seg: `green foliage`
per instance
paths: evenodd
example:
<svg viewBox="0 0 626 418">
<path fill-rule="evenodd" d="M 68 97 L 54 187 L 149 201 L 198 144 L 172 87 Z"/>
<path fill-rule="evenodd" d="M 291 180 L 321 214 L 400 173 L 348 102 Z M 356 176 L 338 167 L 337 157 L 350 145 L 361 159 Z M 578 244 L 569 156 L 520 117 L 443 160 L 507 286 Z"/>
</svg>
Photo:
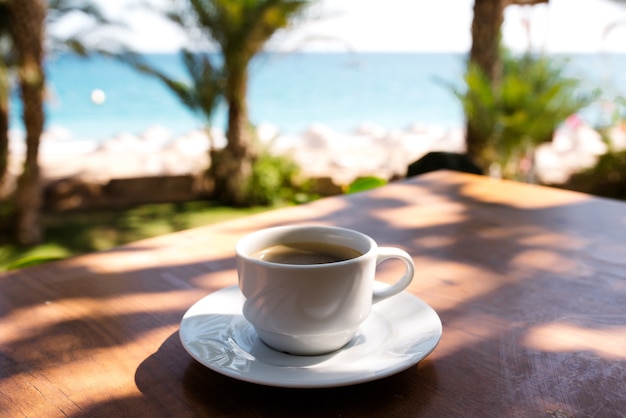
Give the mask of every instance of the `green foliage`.
<svg viewBox="0 0 626 418">
<path fill-rule="evenodd" d="M 606 98 L 603 104 L 605 108 L 603 109 L 605 118 L 599 122 L 595 128 L 601 133 L 605 142 L 611 147 L 612 145 L 609 137 L 611 129 L 620 124 L 624 129 L 626 122 L 626 97 L 617 96 L 617 97 Z"/>
<path fill-rule="evenodd" d="M 610 137 L 612 129 L 617 128 L 626 129 L 626 99 L 622 97 L 611 98 L 608 116 L 596 128 L 608 146 L 608 152 L 600 156 L 594 166 L 572 175 L 562 187 L 604 197 L 626 200 L 626 150 L 619 148 L 615 148 L 613 141 Z"/>
<path fill-rule="evenodd" d="M 617 183 L 620 182 L 626 182 L 626 173 L 623 171 L 626 166 L 626 151 L 621 151 L 619 152 L 613 152 L 607 153 L 599 157 L 597 164 L 592 168 L 586 171 L 588 173 L 595 173 L 611 182 Z"/>
<path fill-rule="evenodd" d="M 57 260 L 69 257 L 73 254 L 69 249 L 56 242 L 48 242 L 35 246 L 25 247 L 25 246 L 2 243 L 0 243 L 0 271 L 13 270 Z"/>
<path fill-rule="evenodd" d="M 182 49 L 180 53 L 183 64 L 189 77 L 188 81 L 174 79 L 164 72 L 150 65 L 140 55 L 129 52 L 116 56 L 123 62 L 130 65 L 137 70 L 160 80 L 180 101 L 188 109 L 203 116 L 209 125 L 218 104 L 224 93 L 225 80 L 223 70 L 213 63 L 211 54 L 205 53 L 197 53 Z"/>
<path fill-rule="evenodd" d="M 40 256 L 30 256 L 24 257 L 14 261 L 7 266 L 5 270 L 14 270 L 46 263 L 49 262 L 59 260 L 65 258 L 64 256 L 60 255 L 57 256 L 53 255 L 42 255 Z"/>
<path fill-rule="evenodd" d="M 350 194 L 362 192 L 386 185 L 388 180 L 374 176 L 367 176 L 358 178 L 348 185 L 346 189 L 346 193 Z"/>
<path fill-rule="evenodd" d="M 228 108 L 228 122 L 226 132 L 228 143 L 224 150 L 211 149 L 211 164 L 209 172 L 213 182 L 214 198 L 238 206 L 270 202 L 280 198 L 292 170 L 289 164 L 264 152 L 259 153 L 251 142 L 247 127 L 248 119 L 246 100 L 249 64 L 253 57 L 260 52 L 265 44 L 277 31 L 293 24 L 314 1 L 304 0 L 244 0 L 240 1 L 224 0 L 193 0 L 185 2 L 176 2 L 166 16 L 191 35 L 201 35 L 199 41 L 205 44 L 209 43 L 218 51 L 219 59 L 213 64 L 210 55 L 183 51 L 183 61 L 191 79 L 190 84 L 173 79 L 142 61 L 137 55 L 129 54 L 123 57 L 124 61 L 147 74 L 157 77 L 192 111 L 201 112 L 209 125 L 218 102 L 223 101 Z M 250 164 L 259 166 L 250 169 Z"/>
<path fill-rule="evenodd" d="M 545 56 L 538 56 L 527 53 L 518 58 L 504 50 L 502 59 L 503 65 L 502 79 L 497 82 L 492 83 L 477 66 L 470 64 L 465 75 L 466 91 L 454 89 L 454 93 L 461 101 L 469 126 L 482 140 L 481 160 L 494 162 L 501 171 L 501 175 L 506 178 L 520 178 L 520 162 L 526 158 L 531 158 L 535 148 L 541 143 L 551 141 L 554 131 L 565 119 L 593 102 L 598 97 L 598 92 L 582 92 L 581 81 L 575 78 L 569 78 L 564 75 L 565 62 Z"/>
<path fill-rule="evenodd" d="M 124 210 L 97 210 L 73 212 L 47 213 L 43 216 L 46 239 L 45 243 L 34 247 L 15 245 L 5 241 L 9 236 L 0 234 L 0 271 L 32 265 L 95 251 L 105 250 L 116 246 L 159 235 L 263 212 L 279 206 L 259 206 L 248 208 L 232 208 L 205 201 L 155 204 L 144 205 Z"/>
<path fill-rule="evenodd" d="M 191 0 L 189 4 L 193 12 L 192 20 L 209 33 L 211 37 L 219 46 L 225 59 L 225 66 L 231 70 L 235 67 L 246 66 L 249 60 L 260 51 L 263 46 L 277 30 L 288 27 L 306 8 L 312 2 L 304 0 L 245 0 L 241 1 L 223 0 L 213 0 L 209 1 Z M 169 16 L 176 22 L 187 28 L 190 23 L 190 15 L 183 12 L 173 13 Z"/>
<path fill-rule="evenodd" d="M 251 175 L 246 186 L 246 192 L 250 203 L 257 205 L 273 205 L 287 202 L 294 203 L 302 203 L 313 200 L 317 197 L 311 193 L 310 183 L 306 181 L 302 181 L 300 177 L 300 167 L 288 156 L 271 154 L 268 150 L 263 150 L 254 163 Z"/>
<path fill-rule="evenodd" d="M 626 151 L 609 152 L 599 157 L 595 166 L 579 173 L 574 174 L 563 187 L 568 189 L 605 197 L 626 200 L 626 176 L 625 172 L 626 164 Z"/>
<path fill-rule="evenodd" d="M 248 180 L 246 191 L 249 202 L 264 205 L 279 201 L 283 198 L 283 190 L 290 187 L 294 176 L 298 170 L 297 166 L 285 157 L 272 155 L 267 152 L 262 152 L 258 159 L 254 163 L 251 176 Z"/>
<path fill-rule="evenodd" d="M 109 19 L 95 0 L 48 0 L 48 5 L 45 26 L 50 29 L 47 33 L 48 52 L 54 54 L 67 52 L 86 57 L 94 53 L 108 55 L 121 47 L 120 43 L 107 35 L 107 31 L 114 29 L 126 29 L 125 24 Z M 72 27 L 71 31 L 66 30 L 60 31 L 54 29 Z M 72 24 L 68 24 L 71 20 Z"/>
</svg>

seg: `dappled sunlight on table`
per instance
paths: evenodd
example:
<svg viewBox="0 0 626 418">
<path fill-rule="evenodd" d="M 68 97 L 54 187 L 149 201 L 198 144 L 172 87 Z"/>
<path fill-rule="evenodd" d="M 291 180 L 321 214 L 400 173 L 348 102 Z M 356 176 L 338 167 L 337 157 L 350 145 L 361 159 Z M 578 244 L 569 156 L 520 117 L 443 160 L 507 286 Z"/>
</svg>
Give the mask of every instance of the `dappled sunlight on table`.
<svg viewBox="0 0 626 418">
<path fill-rule="evenodd" d="M 528 227 L 525 229 L 529 232 L 525 236 L 518 239 L 520 243 L 529 247 L 550 248 L 556 248 L 566 250 L 577 250 L 589 245 L 589 241 L 582 237 L 574 237 L 570 234 L 552 232 L 541 228 L 534 228 Z M 511 230 L 514 231 L 516 228 L 512 226 Z"/>
<path fill-rule="evenodd" d="M 418 257 L 415 259 L 416 267 L 416 274 L 413 282 L 410 286 L 410 290 L 415 292 L 419 296 L 427 301 L 438 311 L 454 310 L 457 306 L 462 305 L 482 296 L 491 294 L 507 284 L 502 282 L 498 275 L 478 267 L 452 261 L 438 261 L 434 263 L 430 260 Z"/>
<path fill-rule="evenodd" d="M 613 324 L 603 323 L 607 316 L 598 317 L 599 323 L 583 325 L 570 322 L 565 319 L 545 324 L 536 325 L 530 328 L 523 340 L 524 345 L 530 349 L 547 352 L 575 352 L 590 351 L 601 357 L 611 360 L 626 360 L 626 324 L 626 315 L 619 314 L 611 317 Z M 595 318 L 591 314 L 591 319 Z"/>
<path fill-rule="evenodd" d="M 520 252 L 513 257 L 510 262 L 511 268 L 532 269 L 538 269 L 543 271 L 564 274 L 576 274 L 580 265 L 578 261 L 564 254 L 558 253 L 548 249 L 534 248 L 531 247 Z"/>
<path fill-rule="evenodd" d="M 9 415 L 44 416 L 52 411 L 69 416 L 221 416 L 326 416 L 409 415 L 441 416 L 619 416 L 625 407 L 626 314 L 624 310 L 626 253 L 626 207 L 624 203 L 554 189 L 441 170 L 365 192 L 340 196 L 144 240 L 109 250 L 0 275 L 0 392 L 0 409 Z M 416 275 L 407 290 L 433 308 L 443 323 L 443 334 L 436 349 L 417 365 L 384 380 L 359 385 L 301 391 L 261 386 L 236 380 L 207 369 L 186 353 L 178 335 L 182 317 L 191 306 L 206 295 L 237 283 L 235 244 L 242 236 L 259 229 L 282 225 L 308 223 L 346 227 L 366 233 L 382 246 L 404 248 L 415 261 Z M 405 269 L 402 263 L 390 261 L 380 264 L 376 279 L 390 281 Z M 253 399 L 254 406 L 240 400 Z"/>
<path fill-rule="evenodd" d="M 496 179 L 490 179 L 490 181 L 478 184 L 472 184 L 464 186 L 462 190 L 463 195 L 486 203 L 501 204 L 507 204 L 519 209 L 539 209 L 585 202 L 590 197 L 581 193 L 574 193 L 553 188 L 549 188 L 528 184 Z"/>
<path fill-rule="evenodd" d="M 486 340 L 495 340 L 499 339 L 500 335 L 505 332 L 510 328 L 510 324 L 505 320 L 495 315 L 489 315 L 482 313 L 477 313 L 472 315 L 459 315 L 448 321 L 444 325 L 444 335 L 442 341 L 437 350 L 436 356 L 448 357 L 463 356 L 468 350 L 475 350 L 475 347 L 479 346 Z"/>
<path fill-rule="evenodd" d="M 468 219 L 463 206 L 451 202 L 449 203 L 441 203 L 434 205 L 429 205 L 417 209 L 413 206 L 398 207 L 386 210 L 379 210 L 374 213 L 375 217 L 384 221 L 391 227 L 402 229 L 417 228 L 434 228 L 438 226 L 443 225 L 459 223 Z M 415 233 L 417 239 L 421 235 L 418 229 Z"/>
</svg>

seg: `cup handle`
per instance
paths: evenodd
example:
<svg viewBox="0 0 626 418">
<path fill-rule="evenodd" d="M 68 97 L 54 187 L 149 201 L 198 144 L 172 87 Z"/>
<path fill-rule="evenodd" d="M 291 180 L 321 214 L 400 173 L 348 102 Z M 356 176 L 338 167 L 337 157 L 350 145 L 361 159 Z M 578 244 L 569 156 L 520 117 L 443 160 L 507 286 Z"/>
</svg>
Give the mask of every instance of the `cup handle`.
<svg viewBox="0 0 626 418">
<path fill-rule="evenodd" d="M 405 272 L 397 282 L 387 288 L 373 291 L 372 303 L 376 303 L 380 301 L 403 291 L 411 282 L 413 278 L 415 269 L 413 261 L 410 255 L 405 251 L 398 248 L 390 247 L 379 247 L 377 256 L 376 265 L 388 259 L 401 259 L 405 264 Z"/>
</svg>

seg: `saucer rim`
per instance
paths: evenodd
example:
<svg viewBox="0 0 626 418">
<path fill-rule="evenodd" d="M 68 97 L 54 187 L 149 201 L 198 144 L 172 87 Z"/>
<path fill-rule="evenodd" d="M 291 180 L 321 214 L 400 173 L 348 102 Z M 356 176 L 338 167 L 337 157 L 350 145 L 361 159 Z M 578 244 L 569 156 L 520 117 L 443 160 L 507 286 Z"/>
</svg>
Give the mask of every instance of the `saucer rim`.
<svg viewBox="0 0 626 418">
<path fill-rule="evenodd" d="M 443 329 L 440 317 L 434 309 L 420 298 L 408 292 L 404 291 L 396 295 L 404 298 L 406 303 L 413 303 L 426 310 L 429 315 L 429 320 L 434 322 L 429 326 L 429 332 L 434 334 L 427 339 L 435 341 L 425 351 L 411 355 L 409 359 L 405 359 L 390 366 L 388 365 L 362 375 L 355 373 L 348 377 L 344 376 L 338 380 L 327 379 L 323 380 L 312 379 L 305 382 L 282 379 L 273 379 L 274 375 L 267 377 L 237 371 L 214 364 L 197 355 L 184 339 L 183 330 L 187 319 L 198 314 L 198 307 L 206 304 L 208 299 L 223 297 L 233 297 L 242 296 L 237 285 L 232 285 L 217 290 L 206 295 L 191 306 L 185 313 L 180 323 L 179 336 L 181 343 L 188 354 L 203 366 L 222 375 L 245 382 L 267 386 L 286 388 L 296 388 L 307 389 L 341 387 L 374 381 L 394 375 L 408 369 L 424 359 L 433 352 L 441 340 Z M 385 317 L 384 308 L 374 305 L 372 309 L 377 309 L 378 314 Z M 384 287 L 389 285 L 375 280 L 375 286 Z M 241 312 L 237 312 L 239 320 L 247 323 Z M 373 357 L 381 353 L 369 353 L 368 357 Z M 340 348 L 337 353 L 348 350 L 350 348 Z M 289 356 L 289 354 L 276 352 L 277 355 Z M 280 366 L 276 366 L 276 370 L 281 370 Z"/>
</svg>

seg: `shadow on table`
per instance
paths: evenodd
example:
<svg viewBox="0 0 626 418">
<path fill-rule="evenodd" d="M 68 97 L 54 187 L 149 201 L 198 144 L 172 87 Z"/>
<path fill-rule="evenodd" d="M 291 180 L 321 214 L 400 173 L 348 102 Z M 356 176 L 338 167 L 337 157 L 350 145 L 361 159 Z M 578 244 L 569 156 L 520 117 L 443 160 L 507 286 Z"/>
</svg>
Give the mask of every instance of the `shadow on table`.
<svg viewBox="0 0 626 418">
<path fill-rule="evenodd" d="M 436 308 L 445 327 L 440 349 L 421 364 L 388 378 L 353 386 L 328 389 L 284 389 L 260 386 L 231 379 L 204 368 L 186 353 L 175 332 L 164 341 L 152 340 L 141 356 L 160 348 L 142 362 L 135 372 L 135 383 L 143 395 L 117 398 L 91 406 L 86 413 L 111 417 L 124 411 L 142 410 L 145 416 L 191 416 L 197 410 L 208 416 L 328 415 L 341 416 L 405 416 L 410 406 L 412 415 L 428 415 L 434 404 L 450 408 L 449 400 L 436 397 L 437 387 L 470 401 L 459 403 L 458 415 L 478 413 L 487 404 L 492 406 L 491 415 L 505 415 L 516 408 L 535 413 L 552 404 L 591 415 L 605 404 L 578 401 L 590 393 L 608 393 L 615 397 L 623 379 L 623 354 L 608 356 L 605 350 L 623 330 L 623 309 L 615 302 L 624 296 L 624 212 L 622 204 L 533 188 L 532 200 L 509 204 L 504 195 L 491 194 L 463 181 L 439 182 L 436 177 L 426 177 L 414 183 L 401 183 L 390 187 L 289 209 L 290 222 L 329 223 L 361 230 L 376 239 L 382 236 L 404 244 L 406 250 L 430 268 L 427 282 L 416 282 L 413 289 Z M 46 321 L 37 331 L 37 346 L 26 332 L 3 350 L 20 354 L 15 366 L 2 371 L 3 378 L 27 370 L 38 370 L 64 362 L 67 346 L 54 345 L 63 330 L 63 343 L 71 342 L 88 354 L 95 348 L 125 344 L 162 327 L 176 327 L 183 313 L 202 293 L 232 282 L 229 275 L 235 268 L 234 256 L 219 254 L 206 262 L 156 263 L 158 255 L 205 243 L 177 234 L 181 247 L 156 245 L 157 239 L 119 248 L 115 252 L 90 255 L 109 262 L 127 258 L 138 265 L 131 271 L 92 271 L 89 263 L 54 263 L 0 276 L 3 291 L 12 296 L 0 318 L 30 306 L 63 307 L 57 323 Z M 71 309 L 86 300 L 114 301 L 140 295 L 143 306 L 136 306 L 137 313 L 66 319 Z M 232 236 L 248 233 L 262 223 L 266 227 L 286 222 L 279 211 L 219 226 L 220 232 Z M 572 330 L 572 324 L 584 340 L 585 346 L 554 346 L 553 329 Z M 119 338 L 93 338 L 94 331 L 113 330 Z M 545 387 L 560 387 L 559 397 L 550 397 Z M 545 345 L 528 345 L 534 335 L 546 341 Z M 526 193 L 533 187 L 518 185 L 513 192 Z M 496 397 L 484 388 L 498 388 L 500 395 Z M 162 250 L 150 254 L 150 245 Z M 591 311 L 596 319 L 590 321 L 586 313 Z M 132 260 L 136 251 L 140 261 Z M 483 327 L 486 319 L 492 327 Z"/>
<path fill-rule="evenodd" d="M 426 360 L 418 365 L 392 376 L 375 381 L 345 387 L 312 389 L 293 389 L 264 386 L 245 382 L 221 375 L 205 367 L 191 358 L 184 350 L 177 331 L 169 337 L 156 352 L 142 363 L 137 370 L 135 380 L 138 388 L 149 399 L 160 399 L 159 411 L 169 414 L 181 414 L 201 411 L 201 415 L 208 416 L 380 416 L 398 416 L 406 414 L 409 403 L 413 414 L 418 415 L 428 408 L 429 399 L 436 392 L 437 378 L 435 368 Z M 168 406 L 182 402 L 167 402 L 172 396 L 184 398 L 188 411 L 169 411 Z M 420 399 L 415 399 L 417 393 Z"/>
</svg>

